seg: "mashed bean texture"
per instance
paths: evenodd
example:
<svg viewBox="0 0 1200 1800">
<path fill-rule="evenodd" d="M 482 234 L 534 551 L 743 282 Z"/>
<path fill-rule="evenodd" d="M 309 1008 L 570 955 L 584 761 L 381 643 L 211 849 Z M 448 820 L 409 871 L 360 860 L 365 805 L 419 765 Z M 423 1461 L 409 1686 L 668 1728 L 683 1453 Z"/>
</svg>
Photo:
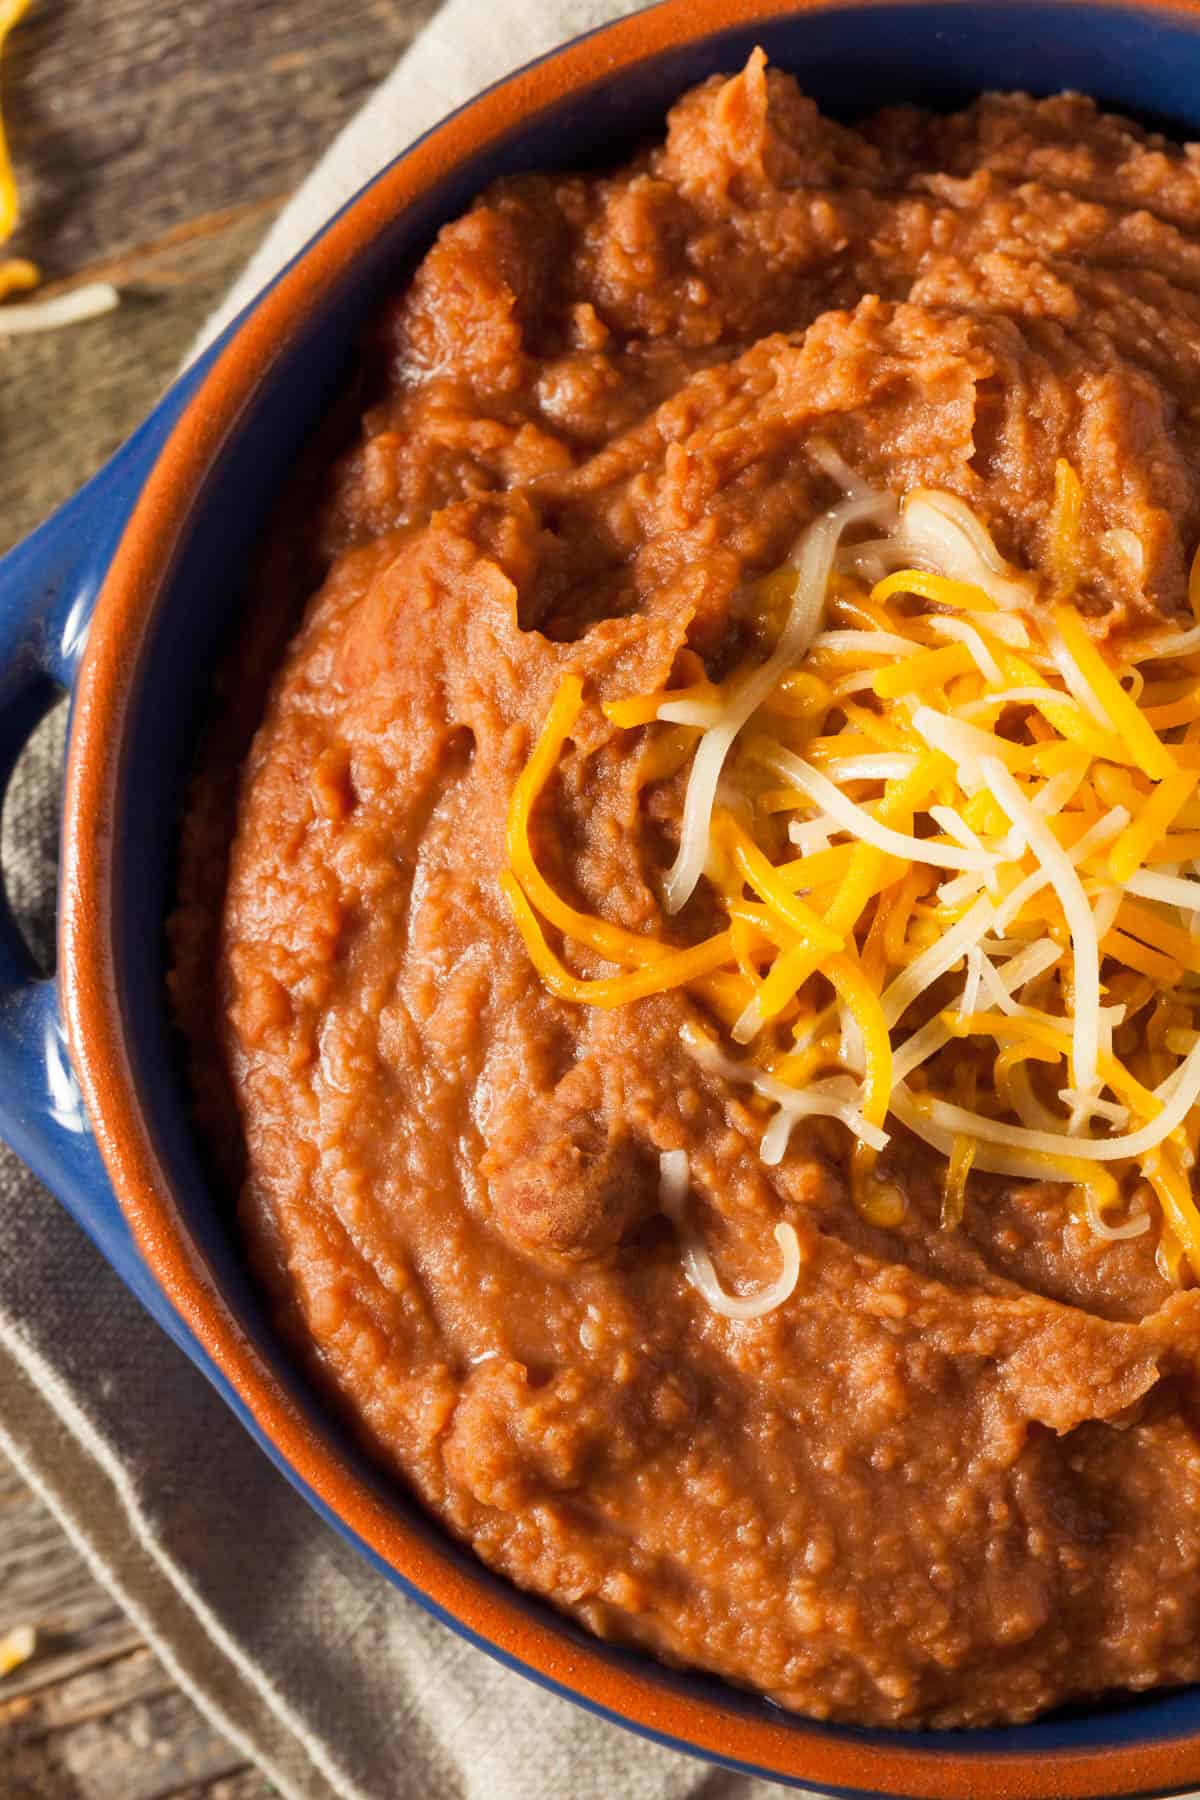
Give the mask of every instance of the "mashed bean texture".
<svg viewBox="0 0 1200 1800">
<path fill-rule="evenodd" d="M 696 1003 L 675 992 L 606 1012 L 555 1001 L 533 971 L 499 890 L 509 796 L 564 672 L 584 677 L 586 708 L 533 820 L 539 866 L 573 905 L 628 927 L 691 943 L 713 926 L 702 889 L 678 920 L 664 917 L 660 887 L 678 840 L 681 776 L 646 766 L 646 734 L 616 731 L 600 703 L 662 686 L 690 655 L 719 676 L 747 652 L 744 586 L 776 565 L 838 488 L 807 448 L 819 439 L 879 488 L 941 487 L 965 498 L 1016 564 L 1046 566 L 1056 458 L 1068 458 L 1083 482 L 1087 575 L 1078 600 L 1103 636 L 1186 610 L 1186 558 L 1200 533 L 1200 158 L 1073 97 L 990 96 L 949 119 L 899 108 L 851 130 L 824 119 L 794 81 L 758 57 L 680 99 L 663 141 L 611 175 L 530 175 L 501 184 L 444 231 L 377 328 L 362 431 L 271 552 L 272 589 L 295 598 L 301 563 L 286 546 L 312 532 L 322 578 L 283 654 L 241 772 L 228 853 L 219 760 L 200 778 L 185 835 L 173 978 L 208 1125 L 236 1169 L 247 1252 L 297 1353 L 378 1457 L 489 1564 L 605 1635 L 714 1671 L 812 1715 L 872 1724 L 1019 1721 L 1073 1697 L 1200 1677 L 1200 1302 L 1163 1281 L 1147 1237 L 1105 1243 L 1069 1212 L 1062 1187 L 980 1182 L 956 1231 L 939 1230 L 937 1171 L 912 1144 L 894 1162 L 908 1210 L 894 1231 L 872 1228 L 848 1197 L 846 1135 L 827 1123 L 799 1130 L 779 1167 L 762 1166 L 755 1103 L 685 1054 L 679 1032 Z M 659 1155 L 689 1155 L 689 1211 L 727 1291 L 749 1291 L 777 1274 L 776 1224 L 795 1228 L 802 1268 L 790 1299 L 757 1321 L 722 1319 L 685 1280 L 676 1233 L 659 1209 Z M 582 974 L 606 966 L 571 947 Z"/>
</svg>

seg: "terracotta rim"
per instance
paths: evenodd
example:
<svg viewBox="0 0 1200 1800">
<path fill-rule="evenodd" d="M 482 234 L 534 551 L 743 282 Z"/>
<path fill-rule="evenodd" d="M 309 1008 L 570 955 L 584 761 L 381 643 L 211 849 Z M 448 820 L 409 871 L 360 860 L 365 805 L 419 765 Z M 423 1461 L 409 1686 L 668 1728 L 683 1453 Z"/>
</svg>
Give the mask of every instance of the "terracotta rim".
<svg viewBox="0 0 1200 1800">
<path fill-rule="evenodd" d="M 1070 1800 L 1186 1789 L 1200 1781 L 1200 1731 L 1149 1745 L 996 1753 L 876 1744 L 829 1733 L 799 1718 L 774 1723 L 661 1684 L 611 1662 L 603 1646 L 583 1648 L 526 1611 L 518 1597 L 474 1578 L 379 1499 L 310 1425 L 243 1333 L 188 1236 L 143 1118 L 123 1039 L 112 939 L 113 837 L 119 761 L 137 650 L 201 479 L 282 344 L 338 280 L 340 271 L 406 209 L 463 161 L 550 105 L 624 69 L 719 32 L 798 12 L 841 9 L 849 0 L 662 0 L 661 4 L 575 41 L 489 90 L 422 140 L 333 222 L 246 319 L 195 393 L 159 455 L 99 594 L 77 687 L 65 798 L 60 934 L 60 985 L 71 1053 L 108 1173 L 140 1251 L 174 1307 L 298 1476 L 374 1552 L 438 1607 L 529 1671 L 619 1718 L 688 1748 L 796 1781 L 950 1800 Z M 1142 0 L 1141 10 L 1196 18 L 1200 0 Z M 1090 0 L 1099 10 L 1130 10 L 1118 0 Z"/>
</svg>

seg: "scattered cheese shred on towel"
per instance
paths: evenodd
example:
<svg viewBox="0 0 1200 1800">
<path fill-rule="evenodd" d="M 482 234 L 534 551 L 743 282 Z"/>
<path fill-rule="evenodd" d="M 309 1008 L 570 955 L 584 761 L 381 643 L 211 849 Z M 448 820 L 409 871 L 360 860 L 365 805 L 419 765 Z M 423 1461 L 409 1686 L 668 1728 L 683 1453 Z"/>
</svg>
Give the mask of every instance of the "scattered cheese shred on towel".
<svg viewBox="0 0 1200 1800">
<path fill-rule="evenodd" d="M 32 1658 L 37 1646 L 35 1629 L 27 1625 L 18 1627 L 0 1637 L 0 1679 L 8 1675 Z"/>
<path fill-rule="evenodd" d="M 95 317 L 113 309 L 118 303 L 118 293 L 111 284 L 100 282 L 86 284 L 31 303 L 0 305 L 0 337 L 55 329 Z M 0 111 L 0 247 L 7 243 L 19 223 L 19 198 Z M 36 286 L 41 276 L 36 265 L 25 258 L 0 259 L 0 303 L 14 293 L 27 292 Z M 0 0 L 0 55 L 10 32 L 29 8 L 30 0 Z"/>
</svg>

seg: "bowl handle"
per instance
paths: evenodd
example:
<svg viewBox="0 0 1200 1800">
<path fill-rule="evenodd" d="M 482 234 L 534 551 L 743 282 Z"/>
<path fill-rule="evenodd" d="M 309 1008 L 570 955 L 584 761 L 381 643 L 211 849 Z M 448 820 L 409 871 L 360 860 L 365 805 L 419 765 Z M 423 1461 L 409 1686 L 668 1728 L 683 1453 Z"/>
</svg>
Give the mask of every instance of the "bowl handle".
<svg viewBox="0 0 1200 1800">
<path fill-rule="evenodd" d="M 173 388 L 143 426 L 78 494 L 0 562 L 0 801 L 31 732 L 58 697 L 72 689 L 96 598 L 134 505 L 149 476 L 162 445 L 202 375 L 207 359 Z M 15 924 L 0 867 L 0 1135 L 55 1193 L 113 1261 L 128 1263 L 132 1243 L 108 1184 L 67 1052 L 55 978 L 40 974 Z"/>
</svg>

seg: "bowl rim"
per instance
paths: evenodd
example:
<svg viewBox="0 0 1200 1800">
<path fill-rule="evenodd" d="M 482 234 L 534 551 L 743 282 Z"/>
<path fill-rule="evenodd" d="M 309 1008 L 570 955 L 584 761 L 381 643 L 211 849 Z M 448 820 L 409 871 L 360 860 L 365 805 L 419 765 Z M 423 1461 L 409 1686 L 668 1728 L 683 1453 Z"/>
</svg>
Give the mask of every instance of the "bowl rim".
<svg viewBox="0 0 1200 1800">
<path fill-rule="evenodd" d="M 791 1714 L 772 1721 L 694 1694 L 621 1665 L 602 1642 L 583 1644 L 531 1612 L 515 1588 L 479 1580 L 374 1493 L 333 1444 L 324 1443 L 247 1337 L 190 1240 L 140 1105 L 122 1029 L 112 928 L 118 760 L 109 750 L 123 742 L 138 648 L 203 478 L 276 356 L 338 281 L 345 266 L 461 162 L 503 138 L 518 121 L 671 49 L 791 14 L 903 5 L 906 0 L 660 0 L 658 4 L 575 38 L 484 91 L 402 153 L 328 224 L 236 325 L 161 448 L 98 593 L 76 690 L 65 786 L 59 938 L 59 983 L 70 1051 L 108 1175 L 138 1248 L 177 1312 L 296 1475 L 374 1554 L 444 1615 L 522 1672 L 595 1710 L 664 1743 L 779 1780 L 942 1800 L 984 1793 L 998 1800 L 1066 1800 L 1178 1790 L 1200 1782 L 1200 1730 L 1148 1743 L 1006 1751 L 870 1742 Z M 1200 0 L 1065 0 L 1090 12 L 1144 12 L 1195 21 Z M 967 7 L 971 0 L 926 0 L 931 6 Z"/>
</svg>

